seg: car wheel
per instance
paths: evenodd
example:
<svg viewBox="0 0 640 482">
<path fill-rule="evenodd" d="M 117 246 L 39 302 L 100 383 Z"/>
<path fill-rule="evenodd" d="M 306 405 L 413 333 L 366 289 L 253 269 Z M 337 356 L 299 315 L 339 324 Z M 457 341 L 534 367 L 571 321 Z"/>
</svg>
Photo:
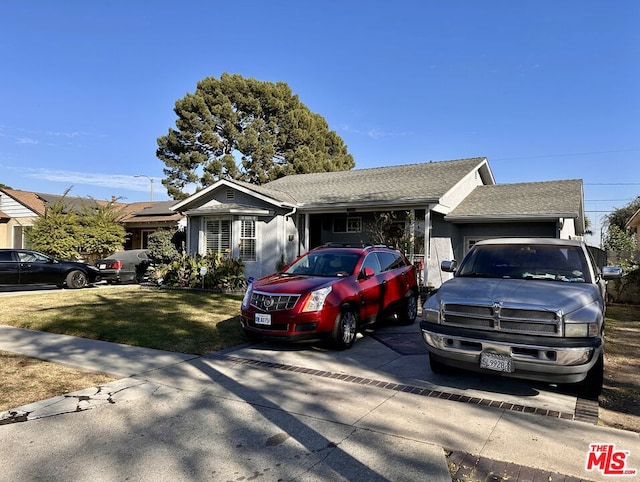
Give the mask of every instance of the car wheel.
<svg viewBox="0 0 640 482">
<path fill-rule="evenodd" d="M 447 374 L 452 371 L 451 367 L 444 364 L 438 360 L 429 352 L 429 360 L 431 371 L 435 374 Z"/>
<path fill-rule="evenodd" d="M 403 312 L 399 315 L 399 324 L 406 325 L 410 325 L 414 323 L 417 317 L 418 303 L 417 295 L 412 292 L 406 298 L 404 302 L 404 308 Z"/>
<path fill-rule="evenodd" d="M 66 278 L 66 283 L 67 287 L 73 289 L 77 289 L 84 288 L 87 284 L 87 276 L 83 272 L 78 270 L 74 270 L 69 273 Z"/>
<path fill-rule="evenodd" d="M 337 348 L 342 350 L 350 348 L 355 341 L 357 329 L 357 314 L 350 308 L 343 308 L 336 321 L 332 336 L 334 344 Z"/>
<path fill-rule="evenodd" d="M 575 387 L 577 394 L 583 397 L 588 398 L 597 399 L 601 393 L 604 379 L 604 354 L 601 352 L 595 365 L 591 369 L 584 380 L 576 384 Z"/>
</svg>

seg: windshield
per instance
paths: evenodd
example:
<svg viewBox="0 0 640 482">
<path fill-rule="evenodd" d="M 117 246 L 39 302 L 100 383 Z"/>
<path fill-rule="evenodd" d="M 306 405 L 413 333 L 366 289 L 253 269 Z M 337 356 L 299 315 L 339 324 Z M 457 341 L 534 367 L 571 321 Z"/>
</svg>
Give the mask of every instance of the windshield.
<svg viewBox="0 0 640 482">
<path fill-rule="evenodd" d="M 578 246 L 542 245 L 486 245 L 474 247 L 468 254 L 457 271 L 455 276 L 472 277 L 529 279 L 584 283 L 591 282 L 587 263 L 582 249 Z"/>
<path fill-rule="evenodd" d="M 353 274 L 360 255 L 355 253 L 340 253 L 322 252 L 314 253 L 312 252 L 307 254 L 286 269 L 283 273 L 287 274 L 334 277 L 349 276 Z"/>
</svg>

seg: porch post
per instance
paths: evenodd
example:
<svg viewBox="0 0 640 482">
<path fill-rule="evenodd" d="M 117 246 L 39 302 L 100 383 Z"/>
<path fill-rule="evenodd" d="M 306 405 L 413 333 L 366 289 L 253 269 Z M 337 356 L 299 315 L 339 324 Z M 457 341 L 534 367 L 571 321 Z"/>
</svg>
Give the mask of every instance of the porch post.
<svg viewBox="0 0 640 482">
<path fill-rule="evenodd" d="M 410 224 L 409 228 L 410 242 L 410 258 L 412 263 L 415 262 L 415 221 L 415 209 L 410 209 Z"/>
<path fill-rule="evenodd" d="M 309 250 L 309 231 L 310 215 L 309 213 L 305 213 L 304 234 L 303 252 L 305 252 Z"/>
<path fill-rule="evenodd" d="M 425 214 L 424 225 L 425 229 L 424 242 L 424 252 L 423 273 L 422 277 L 424 285 L 428 287 L 428 280 L 429 272 L 428 267 L 429 261 L 431 257 L 430 248 L 431 235 L 432 229 L 430 211 L 432 206 L 428 204 L 425 209 Z"/>
</svg>

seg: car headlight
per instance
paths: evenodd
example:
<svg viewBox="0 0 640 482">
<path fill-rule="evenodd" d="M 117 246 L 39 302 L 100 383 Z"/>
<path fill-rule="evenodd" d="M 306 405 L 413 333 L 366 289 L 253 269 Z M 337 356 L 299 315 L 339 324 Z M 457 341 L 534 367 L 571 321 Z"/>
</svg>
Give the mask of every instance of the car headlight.
<svg viewBox="0 0 640 482">
<path fill-rule="evenodd" d="M 244 307 L 248 307 L 250 302 L 252 291 L 252 286 L 251 284 L 248 286 L 242 301 L 242 306 Z"/>
<path fill-rule="evenodd" d="M 429 297 L 425 302 L 423 306 L 422 317 L 424 321 L 431 323 L 440 324 L 441 315 L 441 311 L 443 310 L 443 306 L 441 306 L 436 297 Z"/>
<path fill-rule="evenodd" d="M 598 302 L 591 302 L 564 317 L 564 331 L 566 337 L 599 337 L 601 332 L 602 307 Z"/>
<path fill-rule="evenodd" d="M 440 313 L 439 309 L 435 309 L 423 308 L 423 310 L 422 317 L 424 321 L 438 324 L 440 321 L 439 313 Z"/>
<path fill-rule="evenodd" d="M 565 337 L 597 337 L 599 334 L 599 328 L 598 324 L 594 323 L 573 323 L 569 324 L 565 324 Z"/>
<path fill-rule="evenodd" d="M 326 298 L 332 290 L 332 286 L 329 286 L 324 288 L 313 291 L 310 293 L 302 309 L 302 312 L 307 312 L 320 311 L 322 308 Z"/>
</svg>

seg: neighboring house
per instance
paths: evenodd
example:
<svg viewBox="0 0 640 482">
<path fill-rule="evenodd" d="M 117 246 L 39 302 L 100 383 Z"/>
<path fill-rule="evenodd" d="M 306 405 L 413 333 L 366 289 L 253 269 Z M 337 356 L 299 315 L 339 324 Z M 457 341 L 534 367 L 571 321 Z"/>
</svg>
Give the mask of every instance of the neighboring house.
<svg viewBox="0 0 640 482">
<path fill-rule="evenodd" d="M 627 222 L 625 227 L 627 231 L 634 234 L 636 238 L 636 245 L 638 250 L 640 250 L 640 209 L 635 212 Z"/>
<path fill-rule="evenodd" d="M 28 246 L 27 232 L 39 217 L 44 215 L 46 207 L 45 202 L 36 193 L 4 188 L 0 188 L 0 211 L 5 215 L 0 222 L 0 248 L 24 248 Z"/>
<path fill-rule="evenodd" d="M 486 158 L 467 159 L 344 171 L 291 175 L 260 186 L 232 180 L 220 180 L 174 205 L 171 209 L 187 216 L 186 244 L 189 254 L 204 254 L 210 251 L 229 254 L 244 260 L 246 277 L 255 278 L 272 273 L 282 260 L 289 262 L 308 249 L 329 242 L 357 243 L 370 242 L 377 213 L 395 212 L 398 228 L 408 231 L 412 240 L 407 253 L 421 269 L 421 282 L 428 287 L 438 287 L 447 277 L 439 268 L 440 261 L 454 257 L 460 259 L 474 242 L 484 238 L 514 236 L 538 236 L 564 238 L 578 238 L 584 235 L 584 207 L 582 181 L 576 180 L 497 185 Z"/>
<path fill-rule="evenodd" d="M 86 198 L 56 195 L 4 188 L 0 188 L 0 248 L 23 248 L 28 247 L 28 238 L 26 234 L 38 218 L 45 215 L 47 207 L 64 198 L 65 206 L 70 210 L 80 210 L 93 207 L 99 204 L 106 204 L 110 201 L 98 201 Z M 124 225 L 127 232 L 127 239 L 124 248 L 131 249 L 147 247 L 148 234 L 160 229 L 169 229 L 173 230 L 184 226 L 186 222 L 181 215 L 169 209 L 176 201 L 163 201 L 161 202 L 131 203 L 130 204 L 116 203 L 116 208 L 121 212 L 121 221 Z"/>
<path fill-rule="evenodd" d="M 121 222 L 123 223 L 128 234 L 124 249 L 137 249 L 148 248 L 148 241 L 149 235 L 161 229 L 166 229 L 174 231 L 177 229 L 184 229 L 186 225 L 186 219 L 180 213 L 170 210 L 175 201 L 162 201 L 160 202 L 140 202 L 122 205 L 121 208 L 122 213 Z"/>
</svg>

